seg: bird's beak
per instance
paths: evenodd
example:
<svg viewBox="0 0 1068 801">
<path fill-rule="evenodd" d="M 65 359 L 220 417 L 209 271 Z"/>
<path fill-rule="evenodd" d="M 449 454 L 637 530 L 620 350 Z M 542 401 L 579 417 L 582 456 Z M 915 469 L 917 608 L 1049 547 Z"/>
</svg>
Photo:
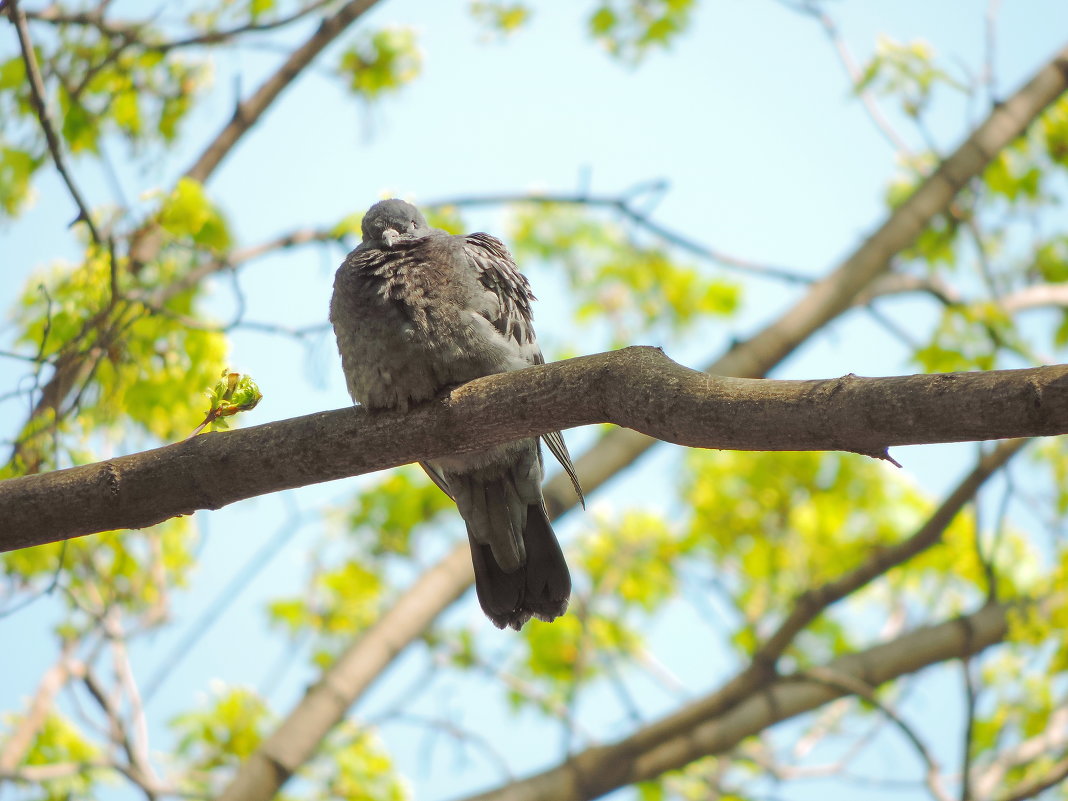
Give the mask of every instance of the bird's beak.
<svg viewBox="0 0 1068 801">
<path fill-rule="evenodd" d="M 395 243 L 400 237 L 399 232 L 391 228 L 387 228 L 382 233 L 381 238 L 387 249 L 392 249 Z"/>
</svg>

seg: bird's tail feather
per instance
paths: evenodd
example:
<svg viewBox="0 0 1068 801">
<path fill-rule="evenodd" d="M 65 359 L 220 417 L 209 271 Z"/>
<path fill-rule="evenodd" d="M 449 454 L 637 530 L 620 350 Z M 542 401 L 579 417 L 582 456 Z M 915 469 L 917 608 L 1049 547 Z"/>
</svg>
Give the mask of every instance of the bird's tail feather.
<svg viewBox="0 0 1068 801">
<path fill-rule="evenodd" d="M 491 550 L 493 560 L 506 572 L 512 572 L 522 565 L 526 557 L 522 533 L 526 524 L 528 504 L 521 501 L 511 477 L 507 475 L 488 480 L 480 476 L 469 474 L 447 474 L 447 481 L 473 542 L 486 546 Z"/>
<path fill-rule="evenodd" d="M 547 516 L 544 506 L 539 503 L 528 507 L 522 537 L 526 560 L 513 571 L 506 572 L 498 563 L 490 546 L 477 542 L 469 523 L 468 528 L 478 599 L 483 610 L 493 623 L 500 628 L 510 626 L 518 631 L 532 616 L 544 621 L 551 621 L 566 611 L 571 588 L 570 575 L 560 547 Z"/>
</svg>

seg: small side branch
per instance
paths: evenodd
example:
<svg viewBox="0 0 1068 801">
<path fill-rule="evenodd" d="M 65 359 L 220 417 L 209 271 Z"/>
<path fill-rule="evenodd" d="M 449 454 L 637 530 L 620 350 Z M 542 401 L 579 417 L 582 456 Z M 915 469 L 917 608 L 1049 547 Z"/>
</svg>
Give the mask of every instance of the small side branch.
<svg viewBox="0 0 1068 801">
<path fill-rule="evenodd" d="M 16 29 L 31 91 L 31 96 L 39 122 L 46 139 L 49 150 L 56 167 L 79 210 L 78 220 L 84 221 L 94 242 L 102 247 L 105 243 L 92 219 L 89 208 L 67 167 L 62 151 L 62 147 L 46 103 L 44 82 L 38 66 L 28 28 L 27 19 L 17 0 L 8 0 L 8 14 Z"/>
</svg>

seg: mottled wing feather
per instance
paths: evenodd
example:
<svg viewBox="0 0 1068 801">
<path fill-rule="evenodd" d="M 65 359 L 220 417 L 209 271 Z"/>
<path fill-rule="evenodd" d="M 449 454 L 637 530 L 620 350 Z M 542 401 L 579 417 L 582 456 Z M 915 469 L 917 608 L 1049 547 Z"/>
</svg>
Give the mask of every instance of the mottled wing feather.
<svg viewBox="0 0 1068 801">
<path fill-rule="evenodd" d="M 499 318 L 489 320 L 504 336 L 512 338 L 529 351 L 531 364 L 544 364 L 544 358 L 537 345 L 533 328 L 531 303 L 535 298 L 525 277 L 520 273 L 507 247 L 498 239 L 482 232 L 465 236 L 464 249 L 470 263 L 476 268 L 480 282 L 498 298 Z M 550 451 L 568 474 L 581 504 L 585 508 L 584 497 L 578 477 L 560 432 L 549 432 L 543 438 Z"/>
<path fill-rule="evenodd" d="M 510 253 L 501 241 L 485 233 L 477 233 L 464 236 L 464 249 L 470 264 L 476 269 L 480 283 L 496 296 L 499 306 L 498 316 L 489 320 L 505 337 L 513 339 L 522 346 L 532 344 L 535 339 L 533 328 L 531 303 L 535 299 L 527 280 L 519 271 Z"/>
</svg>

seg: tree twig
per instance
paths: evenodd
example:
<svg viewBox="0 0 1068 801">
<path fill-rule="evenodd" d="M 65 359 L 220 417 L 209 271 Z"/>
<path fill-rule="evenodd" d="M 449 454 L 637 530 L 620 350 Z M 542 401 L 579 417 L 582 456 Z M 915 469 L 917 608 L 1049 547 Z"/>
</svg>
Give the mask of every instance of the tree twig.
<svg viewBox="0 0 1068 801">
<path fill-rule="evenodd" d="M 587 749 L 558 766 L 491 791 L 470 797 L 466 801 L 587 801 L 634 782 L 650 780 L 704 756 L 726 752 L 751 735 L 853 692 L 800 674 L 783 676 L 767 675 L 742 687 L 729 682 L 717 691 L 617 742 Z M 1006 605 L 988 605 L 971 615 L 909 632 L 890 642 L 836 659 L 820 667 L 833 675 L 874 688 L 929 665 L 971 653 L 978 653 L 1006 637 Z"/>
<path fill-rule="evenodd" d="M 203 184 L 243 135 L 250 130 L 276 99 L 307 66 L 353 22 L 378 2 L 378 0 L 349 0 L 333 15 L 324 19 L 313 34 L 302 44 L 292 51 L 284 63 L 260 85 L 258 89 L 247 99 L 238 104 L 231 119 L 213 139 L 196 160 L 185 172 L 185 176 Z"/>
<path fill-rule="evenodd" d="M 33 103 L 53 161 L 78 209 L 78 219 L 85 223 L 94 242 L 103 247 L 105 243 L 92 219 L 90 210 L 66 165 L 61 145 L 47 107 L 44 84 L 37 62 L 29 32 L 26 17 L 17 0 L 8 0 L 8 13 L 16 29 L 27 74 Z"/>
<path fill-rule="evenodd" d="M 880 711 L 883 715 L 897 727 L 911 744 L 926 768 L 925 782 L 932 796 L 939 801 L 951 801 L 951 797 L 942 784 L 940 768 L 932 753 L 912 726 L 888 704 L 878 698 L 873 687 L 857 677 L 842 673 L 826 667 L 814 667 L 796 674 L 799 679 L 820 682 L 859 698 Z"/>
<path fill-rule="evenodd" d="M 813 282 L 812 277 L 786 267 L 762 264 L 731 255 L 705 245 L 687 236 L 655 222 L 648 214 L 636 209 L 632 201 L 636 192 L 632 191 L 618 196 L 604 196 L 584 194 L 500 194 L 456 197 L 431 201 L 426 204 L 429 208 L 464 207 L 529 203 L 547 205 L 579 205 L 592 208 L 605 208 L 613 210 L 646 231 L 686 252 L 717 264 L 725 268 L 748 274 L 777 279 L 790 283 L 807 285 Z"/>
</svg>

